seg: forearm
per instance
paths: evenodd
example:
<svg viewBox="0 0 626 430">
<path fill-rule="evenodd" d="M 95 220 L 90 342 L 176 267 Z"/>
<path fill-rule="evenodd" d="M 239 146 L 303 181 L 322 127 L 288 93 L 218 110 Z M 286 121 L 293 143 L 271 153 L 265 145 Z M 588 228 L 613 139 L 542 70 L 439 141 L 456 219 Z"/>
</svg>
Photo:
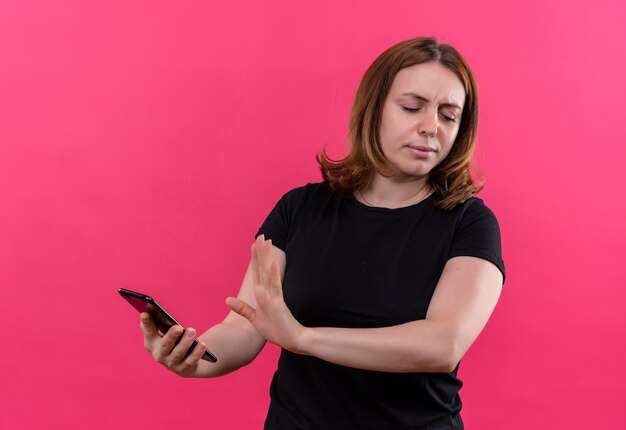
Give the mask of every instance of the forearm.
<svg viewBox="0 0 626 430">
<path fill-rule="evenodd" d="M 235 323 L 227 318 L 224 322 L 216 325 L 205 332 L 199 338 L 217 358 L 217 363 L 212 363 L 201 359 L 194 377 L 203 378 L 207 378 L 221 376 L 234 371 L 248 364 L 256 357 L 263 347 L 265 343 L 264 339 L 257 334 L 252 327 L 243 327 L 241 324 Z"/>
<path fill-rule="evenodd" d="M 443 324 L 427 320 L 420 320 L 392 327 L 365 329 L 325 328 L 306 328 L 303 332 L 296 353 L 314 356 L 323 360 L 348 367 L 370 370 L 390 372 L 451 372 L 460 358 L 457 354 L 453 331 Z"/>
</svg>

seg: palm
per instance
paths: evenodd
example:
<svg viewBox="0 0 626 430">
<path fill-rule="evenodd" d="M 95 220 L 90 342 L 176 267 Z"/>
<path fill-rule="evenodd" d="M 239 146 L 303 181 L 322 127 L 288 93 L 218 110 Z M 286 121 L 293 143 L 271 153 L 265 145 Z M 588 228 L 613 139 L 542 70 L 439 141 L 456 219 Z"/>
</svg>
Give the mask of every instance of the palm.
<svg viewBox="0 0 626 430">
<path fill-rule="evenodd" d="M 299 335 L 303 328 L 293 316 L 284 302 L 282 291 L 282 284 L 277 264 L 271 257 L 271 241 L 265 241 L 261 235 L 253 246 L 251 263 L 254 287 L 254 292 L 257 305 L 256 309 L 239 299 L 229 299 L 228 304 L 232 310 L 247 318 L 259 333 L 267 340 L 284 348 L 292 351 L 296 349 Z"/>
</svg>

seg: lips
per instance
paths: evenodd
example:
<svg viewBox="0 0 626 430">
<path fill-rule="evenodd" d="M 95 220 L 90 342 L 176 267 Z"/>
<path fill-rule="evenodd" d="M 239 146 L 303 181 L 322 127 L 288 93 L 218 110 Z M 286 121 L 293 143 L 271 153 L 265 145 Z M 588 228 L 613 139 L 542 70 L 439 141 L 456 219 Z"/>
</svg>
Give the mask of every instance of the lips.
<svg viewBox="0 0 626 430">
<path fill-rule="evenodd" d="M 407 148 L 412 155 L 416 158 L 426 159 L 431 157 L 432 156 L 433 156 L 436 151 L 436 149 L 428 146 L 421 146 L 423 145 L 416 146 L 411 145 L 407 146 Z"/>
</svg>

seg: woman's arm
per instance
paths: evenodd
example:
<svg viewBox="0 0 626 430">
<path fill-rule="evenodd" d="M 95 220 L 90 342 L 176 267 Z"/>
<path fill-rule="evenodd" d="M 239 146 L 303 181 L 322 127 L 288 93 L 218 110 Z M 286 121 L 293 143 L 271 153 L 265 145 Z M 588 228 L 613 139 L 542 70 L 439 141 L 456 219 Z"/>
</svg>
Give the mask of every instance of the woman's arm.
<svg viewBox="0 0 626 430">
<path fill-rule="evenodd" d="M 425 319 L 390 327 L 367 329 L 306 328 L 302 333 L 297 345 L 297 352 L 314 356 L 337 364 L 364 369 L 392 372 L 451 372 L 458 363 L 482 330 L 493 310 L 500 294 L 502 283 L 502 274 L 491 262 L 473 257 L 456 257 L 448 261 L 433 296 Z"/>
<path fill-rule="evenodd" d="M 280 280 L 282 276 L 277 265 L 272 263 L 268 244 L 258 239 L 253 254 L 252 268 L 257 302 L 256 308 L 236 299 L 229 299 L 227 303 L 235 311 L 246 317 L 266 339 L 296 353 L 310 355 L 334 363 L 355 368 L 391 372 L 451 372 L 480 333 L 494 309 L 502 288 L 502 275 L 495 265 L 485 260 L 473 257 L 454 257 L 447 262 L 428 309 L 426 319 L 390 327 L 365 329 L 323 328 L 306 328 L 297 322 L 284 304 Z"/>
<path fill-rule="evenodd" d="M 156 361 L 160 363 L 173 372 L 184 377 L 214 377 L 223 375 L 238 369 L 252 361 L 259 353 L 265 344 L 265 340 L 248 320 L 234 312 L 230 312 L 222 322 L 209 329 L 198 338 L 199 344 L 190 356 L 185 355 L 192 343 L 196 331 L 192 328 L 187 328 L 180 342 L 176 346 L 176 341 L 182 332 L 182 328 L 174 325 L 162 338 L 158 333 L 156 326 L 147 313 L 143 313 L 141 326 L 144 334 L 144 346 Z M 256 306 L 252 273 L 252 263 L 247 270 L 238 295 L 239 299 Z M 206 346 L 219 358 L 215 364 L 200 359 Z M 280 254 L 271 256 L 283 274 L 286 260 L 281 250 Z"/>
</svg>

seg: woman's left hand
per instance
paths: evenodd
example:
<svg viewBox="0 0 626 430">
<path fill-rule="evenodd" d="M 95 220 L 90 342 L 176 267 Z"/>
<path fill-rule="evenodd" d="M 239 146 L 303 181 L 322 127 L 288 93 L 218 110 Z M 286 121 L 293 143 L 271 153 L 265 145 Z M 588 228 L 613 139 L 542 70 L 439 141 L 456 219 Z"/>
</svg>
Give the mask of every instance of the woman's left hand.
<svg viewBox="0 0 626 430">
<path fill-rule="evenodd" d="M 257 307 L 255 308 L 238 298 L 228 297 L 225 301 L 229 308 L 233 311 L 249 320 L 256 330 L 267 340 L 283 348 L 293 352 L 298 351 L 298 343 L 304 327 L 294 318 L 283 299 L 282 284 L 277 262 L 272 257 L 272 247 L 271 240 L 266 240 L 262 234 L 257 239 L 252 247 L 251 267 L 254 285 L 254 291 Z"/>
</svg>

